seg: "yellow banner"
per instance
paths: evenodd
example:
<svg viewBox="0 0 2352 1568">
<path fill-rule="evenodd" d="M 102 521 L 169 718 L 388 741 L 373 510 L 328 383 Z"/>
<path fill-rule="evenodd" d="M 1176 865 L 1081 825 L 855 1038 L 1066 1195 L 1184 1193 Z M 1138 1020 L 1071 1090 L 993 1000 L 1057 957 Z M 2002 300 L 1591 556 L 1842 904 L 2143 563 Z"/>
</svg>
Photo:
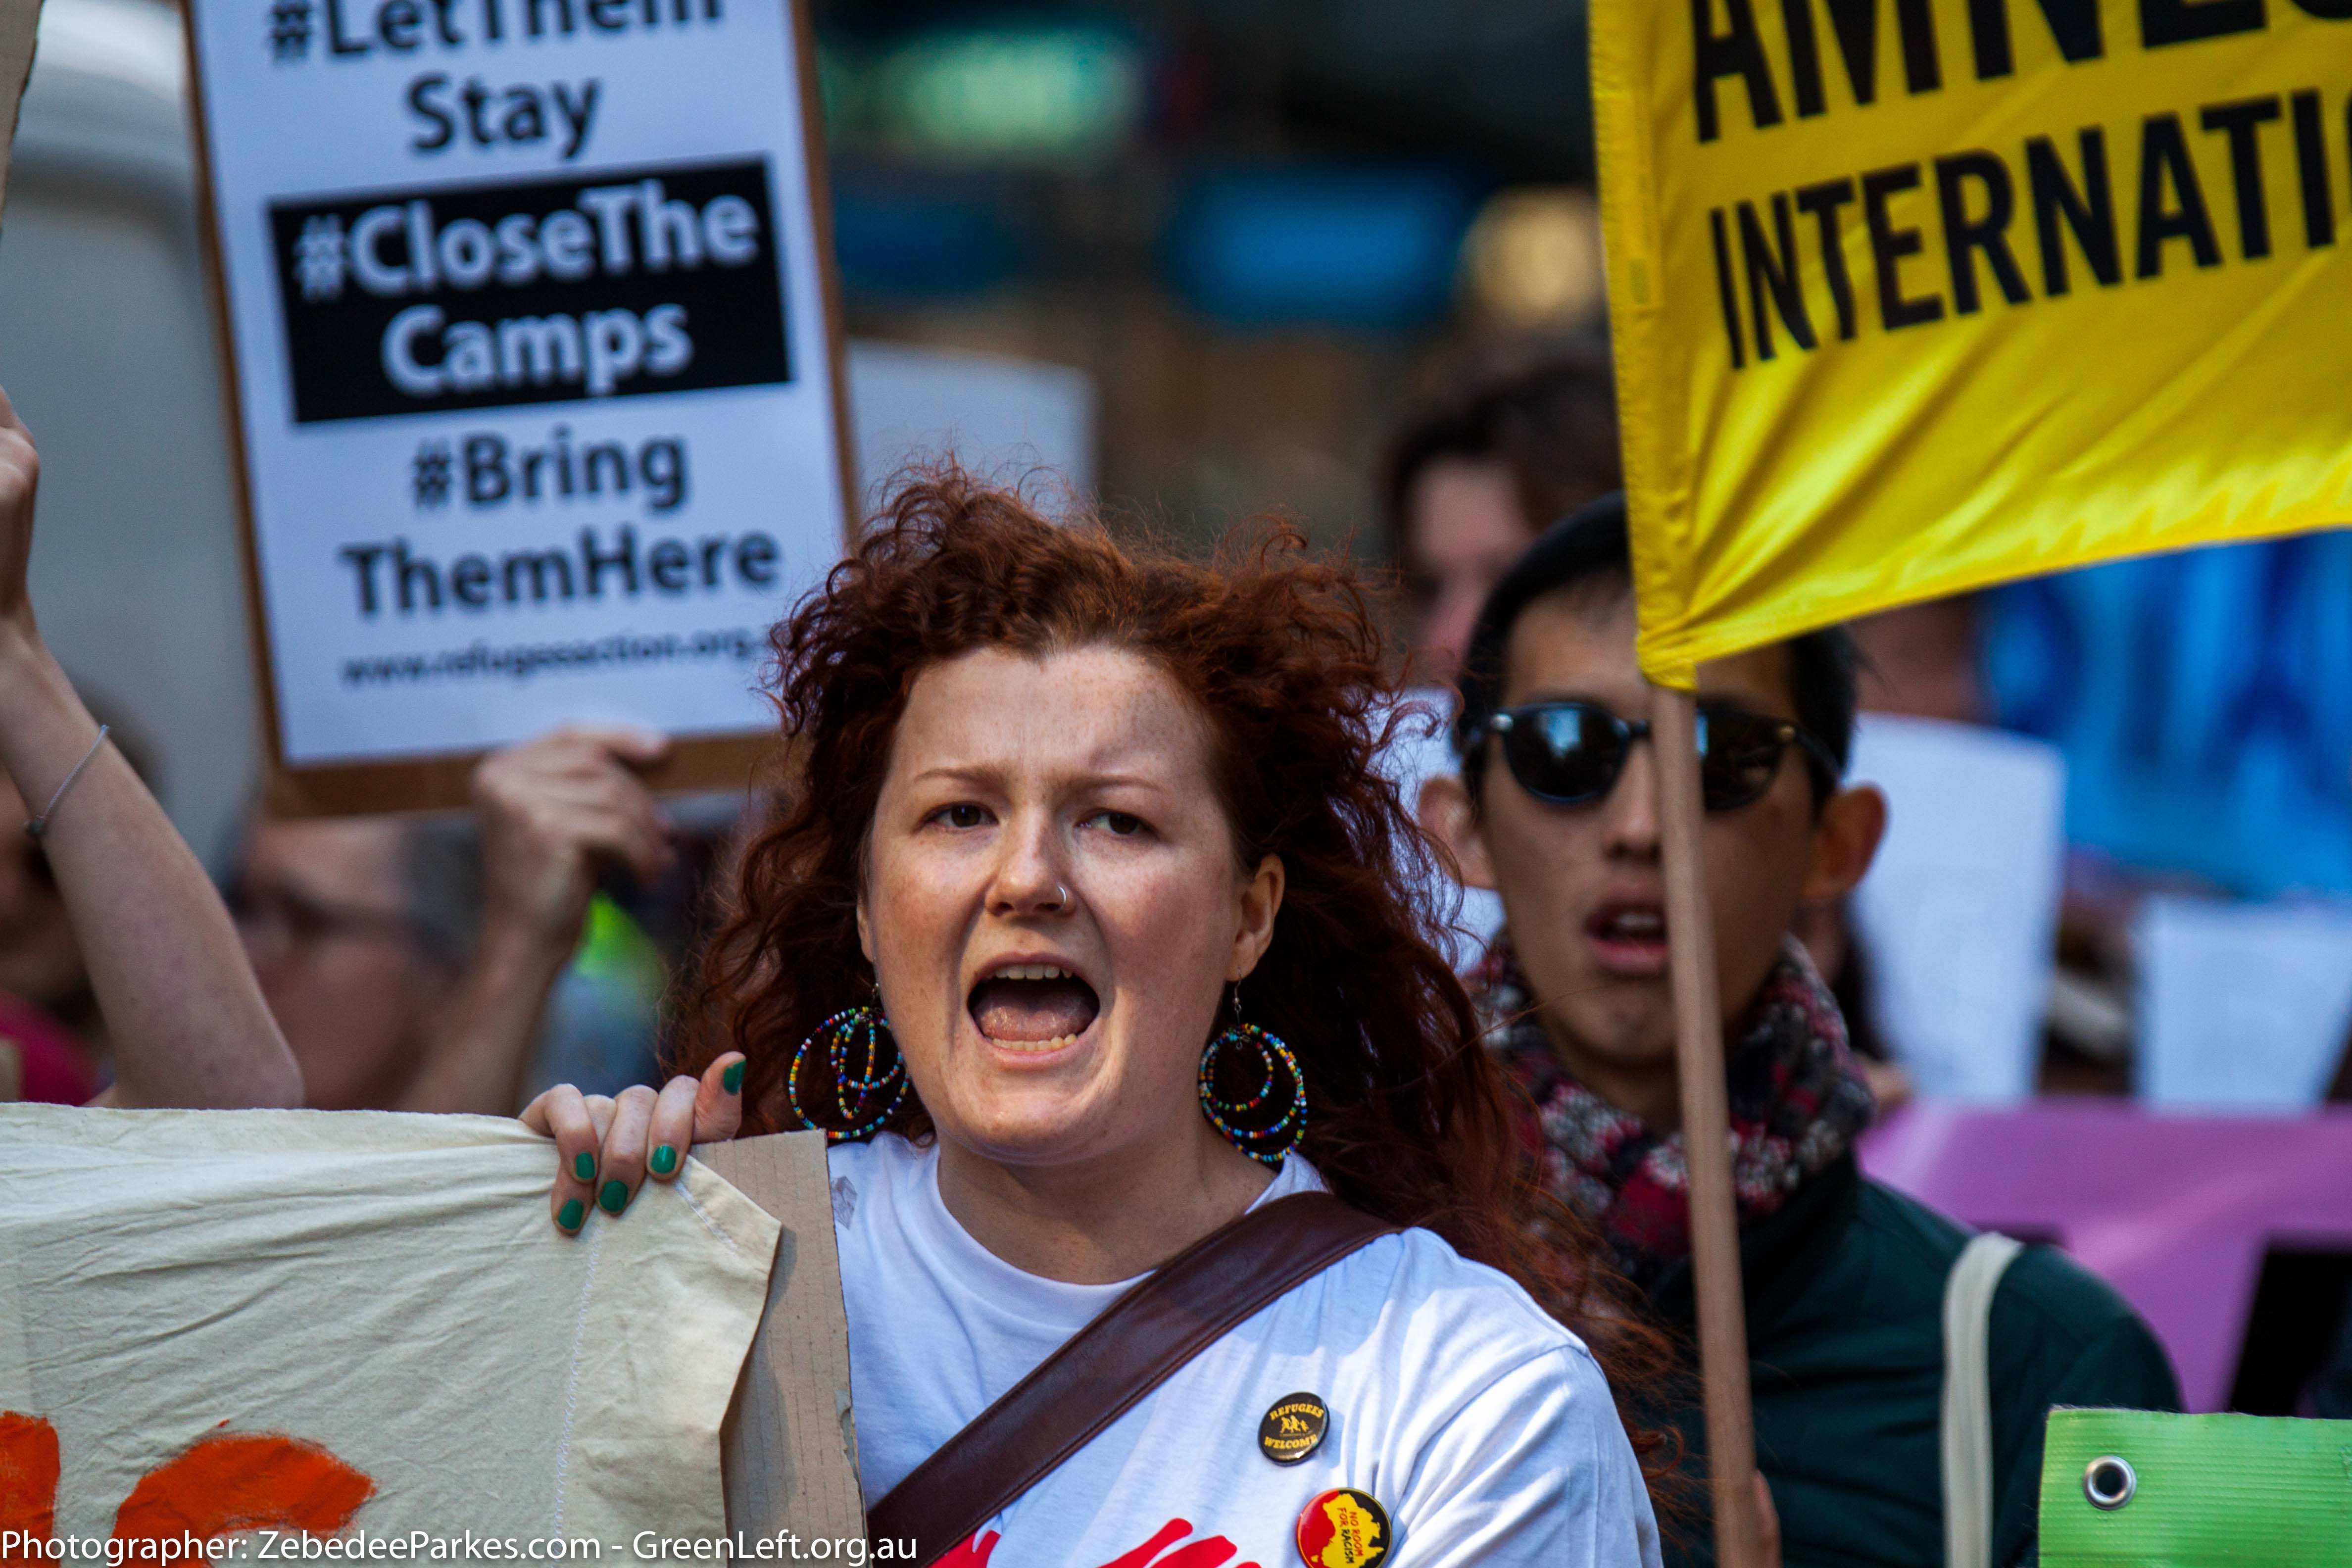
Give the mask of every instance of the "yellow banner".
<svg viewBox="0 0 2352 1568">
<path fill-rule="evenodd" d="M 2352 521 L 2352 0 L 1592 0 L 1592 58 L 1600 164 L 1644 667 L 1654 679 L 1688 687 L 1696 662 L 1903 603 L 2120 556 Z"/>
</svg>

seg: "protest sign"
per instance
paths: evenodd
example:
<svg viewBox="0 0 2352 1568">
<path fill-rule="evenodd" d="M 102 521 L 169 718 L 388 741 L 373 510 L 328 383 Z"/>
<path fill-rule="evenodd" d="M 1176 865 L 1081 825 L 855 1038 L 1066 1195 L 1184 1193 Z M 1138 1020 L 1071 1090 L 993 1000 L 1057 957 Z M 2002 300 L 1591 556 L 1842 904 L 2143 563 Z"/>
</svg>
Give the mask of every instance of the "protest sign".
<svg viewBox="0 0 2352 1568">
<path fill-rule="evenodd" d="M 1924 1099 L 2013 1102 L 2033 1094 L 2053 981 L 2064 847 L 2062 818 L 2066 771 L 2055 747 L 1983 727 L 1871 712 L 1857 725 L 1848 777 L 1878 787 L 1889 801 L 1888 824 L 1867 875 L 1849 898 L 1849 914 L 1866 970 L 1874 1025 Z"/>
<path fill-rule="evenodd" d="M 229 359 L 277 805 L 310 811 L 449 804 L 463 799 L 467 756 L 573 721 L 628 721 L 689 738 L 656 784 L 742 784 L 752 734 L 772 722 L 752 689 L 768 625 L 840 556 L 850 483 L 807 37 L 793 0 L 199 0 L 190 28 L 205 200 Z"/>
<path fill-rule="evenodd" d="M 1652 679 L 1693 1231 L 1718 1559 L 1738 1568 L 1763 1562 L 1759 1521 L 1743 1482 L 1752 1456 L 1738 1256 L 1720 1128 L 1722 1048 L 1705 887 L 1692 692 L 1698 663 L 1893 605 L 2137 552 L 2319 527 L 2352 519 L 2352 411 L 2333 391 L 2332 344 L 2352 329 L 2352 246 L 2338 245 L 2352 143 L 2343 79 L 2352 62 L 2352 5 L 2323 0 L 1594 0 L 1593 96 L 1643 667 Z"/>
<path fill-rule="evenodd" d="M 767 1186 L 789 1201 L 791 1247 L 779 1260 L 780 1223 L 697 1158 L 673 1184 L 647 1183 L 618 1220 L 595 1211 L 578 1237 L 562 1236 L 548 1217 L 552 1146 L 510 1121 L 373 1113 L 112 1111 L 0 1106 L 0 1561 L 45 1561 L 38 1541 L 205 1539 L 256 1530 L 425 1538 L 414 1558 L 464 1556 L 463 1542 L 600 1541 L 604 1560 L 635 1556 L 639 1531 L 709 1542 L 730 1523 L 721 1475 L 722 1429 L 755 1333 L 785 1348 L 760 1360 L 766 1404 L 737 1414 L 726 1441 L 740 1446 L 746 1415 L 761 1419 L 772 1508 L 743 1529 L 860 1534 L 852 1460 L 845 1446 L 845 1342 L 820 1142 L 770 1154 Z M 777 1411 L 808 1420 L 781 1432 Z"/>
<path fill-rule="evenodd" d="M 2331 1568 L 2343 1563 L 2352 1532 L 2352 1504 L 2345 1486 L 2347 1452 L 2352 1452 L 2352 1423 L 2227 1413 L 2193 1415 L 2108 1409 L 2057 1409 L 2050 1413 L 2039 1495 L 2039 1562 L 2048 1568 L 2105 1568 L 2121 1564 L 2162 1563 L 2168 1568 L 2214 1568 L 2255 1562 L 2271 1568 Z"/>
<path fill-rule="evenodd" d="M 1595 0 L 1594 91 L 1645 670 L 1685 687 L 1696 662 L 1893 605 L 2127 554 L 2352 521 L 2352 405 L 2337 393 L 2334 345 L 2352 338 L 2352 5 L 2328 0 Z"/>
<path fill-rule="evenodd" d="M 2067 755 L 2067 838 L 2136 868 L 2189 874 L 2245 897 L 2315 892 L 2352 897 L 2352 790 L 2347 790 L 2347 759 L 2352 759 L 2352 531 L 2273 539 L 2116 563 L 2001 588 L 1986 604 L 1985 667 L 2000 724 L 2055 742 Z"/>
<path fill-rule="evenodd" d="M 21 100 L 32 65 L 40 11 L 40 0 L 6 0 L 0 4 L 0 201 L 5 201 L 5 172 L 16 126 Z"/>
</svg>

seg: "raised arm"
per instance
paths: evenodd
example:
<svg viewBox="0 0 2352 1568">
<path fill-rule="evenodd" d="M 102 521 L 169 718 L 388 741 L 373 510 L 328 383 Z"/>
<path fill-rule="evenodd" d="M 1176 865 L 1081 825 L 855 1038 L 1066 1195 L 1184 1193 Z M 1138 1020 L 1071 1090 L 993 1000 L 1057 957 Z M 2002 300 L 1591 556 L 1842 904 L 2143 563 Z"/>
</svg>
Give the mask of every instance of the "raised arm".
<svg viewBox="0 0 2352 1568">
<path fill-rule="evenodd" d="M 668 743 L 657 734 L 606 726 L 578 726 L 495 752 L 478 767 L 472 785 L 482 827 L 483 911 L 480 931 L 450 1016 L 428 1047 L 426 1058 L 399 1110 L 509 1113 L 548 995 L 579 944 L 600 860 L 625 866 L 646 882 L 656 879 L 676 860 L 660 812 L 633 770 L 658 762 Z"/>
<path fill-rule="evenodd" d="M 107 1021 L 117 1079 L 100 1102 L 122 1106 L 226 1108 L 299 1105 L 302 1096 L 299 1071 L 268 1013 L 231 922 L 205 871 L 136 774 L 111 746 L 97 744 L 100 730 L 41 639 L 26 586 L 39 463 L 29 433 L 0 392 L 0 760 L 35 813 L 41 813 L 82 759 L 89 760 L 48 819 L 41 838 Z M 23 831 L 19 824 L 5 823 L 0 833 Z"/>
</svg>

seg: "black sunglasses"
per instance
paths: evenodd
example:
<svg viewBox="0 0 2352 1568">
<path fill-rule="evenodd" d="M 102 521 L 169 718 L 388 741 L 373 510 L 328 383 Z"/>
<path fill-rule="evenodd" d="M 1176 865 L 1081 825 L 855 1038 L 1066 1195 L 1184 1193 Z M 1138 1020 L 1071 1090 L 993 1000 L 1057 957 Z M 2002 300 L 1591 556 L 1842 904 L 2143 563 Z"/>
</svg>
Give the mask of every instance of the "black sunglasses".
<svg viewBox="0 0 2352 1568">
<path fill-rule="evenodd" d="M 1474 748 L 1491 734 L 1499 738 L 1503 758 L 1516 782 L 1531 795 L 1550 805 L 1586 805 L 1606 798 L 1622 774 L 1633 743 L 1653 734 L 1648 721 L 1626 721 L 1595 701 L 1563 699 L 1498 710 L 1476 727 L 1469 738 Z M 1703 805 L 1708 812 L 1732 811 L 1754 803 L 1769 788 L 1790 744 L 1802 751 L 1825 792 L 1833 789 L 1842 771 L 1825 744 L 1792 721 L 1721 705 L 1701 705 L 1696 717 Z"/>
</svg>

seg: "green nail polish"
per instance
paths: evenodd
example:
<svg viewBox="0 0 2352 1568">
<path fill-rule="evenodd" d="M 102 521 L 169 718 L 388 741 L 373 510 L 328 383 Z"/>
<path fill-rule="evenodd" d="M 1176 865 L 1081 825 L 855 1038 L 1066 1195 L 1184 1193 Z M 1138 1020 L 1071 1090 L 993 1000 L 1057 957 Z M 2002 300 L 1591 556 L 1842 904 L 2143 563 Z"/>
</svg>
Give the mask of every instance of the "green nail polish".
<svg viewBox="0 0 2352 1568">
<path fill-rule="evenodd" d="M 575 1198 L 566 1201 L 562 1206 L 556 1218 L 560 1227 L 567 1232 L 577 1232 L 584 1219 L 584 1207 L 581 1200 Z"/>
<path fill-rule="evenodd" d="M 723 1089 L 730 1094 L 740 1091 L 743 1079 L 746 1062 L 739 1060 L 723 1070 L 721 1081 Z"/>
<path fill-rule="evenodd" d="M 655 1173 L 664 1175 L 671 1173 L 677 1166 L 677 1152 L 672 1145 L 663 1144 L 656 1148 L 650 1158 L 650 1167 Z"/>
<path fill-rule="evenodd" d="M 619 1215 L 626 1205 L 630 1195 L 626 1184 L 617 1178 L 605 1181 L 599 1194 L 598 1202 L 609 1214 Z"/>
<path fill-rule="evenodd" d="M 593 1181 L 596 1168 L 595 1155 L 593 1152 L 583 1151 L 576 1155 L 573 1164 L 576 1178 L 583 1182 Z"/>
</svg>

